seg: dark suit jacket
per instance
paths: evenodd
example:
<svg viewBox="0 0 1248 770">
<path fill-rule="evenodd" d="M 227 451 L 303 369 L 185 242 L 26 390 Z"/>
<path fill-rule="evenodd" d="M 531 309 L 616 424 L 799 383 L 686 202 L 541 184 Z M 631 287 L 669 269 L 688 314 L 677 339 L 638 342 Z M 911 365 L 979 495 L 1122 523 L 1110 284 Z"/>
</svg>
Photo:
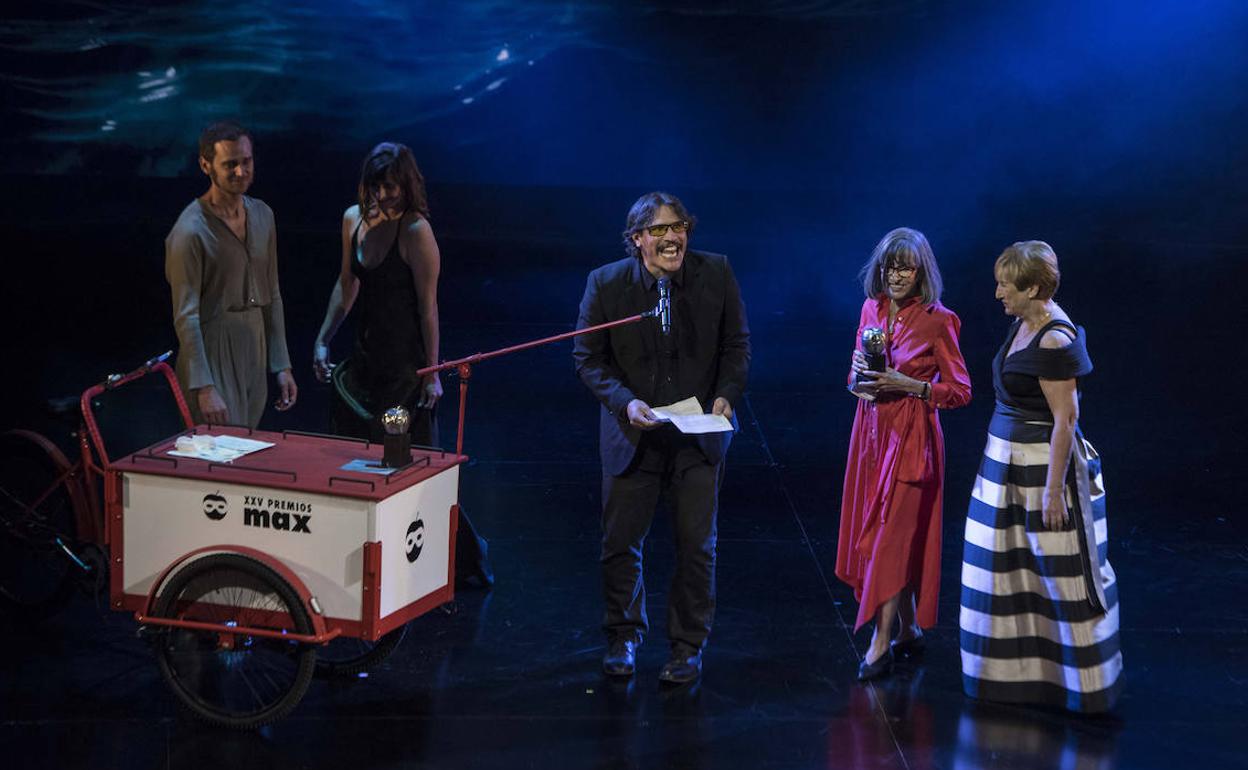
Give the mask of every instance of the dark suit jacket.
<svg viewBox="0 0 1248 770">
<path fill-rule="evenodd" d="M 742 402 L 750 359 L 749 329 L 738 283 L 725 256 L 691 250 L 686 253 L 682 270 L 672 294 L 672 323 L 680 348 L 676 390 L 682 399 L 695 395 L 707 410 L 718 396 L 726 399 L 736 411 Z M 624 472 L 632 460 L 642 433 L 627 422 L 626 406 L 636 397 L 654 408 L 657 390 L 659 330 L 658 319 L 646 320 L 574 338 L 573 355 L 579 377 L 601 402 L 600 449 L 604 470 L 616 476 Z M 656 305 L 657 293 L 646 289 L 641 258 L 629 257 L 598 268 L 589 275 L 576 327 L 583 328 L 649 311 Z M 711 463 L 721 461 L 733 433 L 701 434 L 697 442 Z"/>
</svg>

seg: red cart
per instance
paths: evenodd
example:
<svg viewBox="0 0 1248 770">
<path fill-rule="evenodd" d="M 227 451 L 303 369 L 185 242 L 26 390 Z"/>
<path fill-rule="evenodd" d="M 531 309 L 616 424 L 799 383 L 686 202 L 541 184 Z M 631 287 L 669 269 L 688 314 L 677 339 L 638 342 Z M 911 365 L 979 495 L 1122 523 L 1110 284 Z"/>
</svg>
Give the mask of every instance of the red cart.
<svg viewBox="0 0 1248 770">
<path fill-rule="evenodd" d="M 7 565 L 0 592 L 9 608 L 35 612 L 52 608 L 72 592 L 76 578 L 107 569 L 110 607 L 132 612 L 152 642 L 162 675 L 183 705 L 212 723 L 248 729 L 279 719 L 299 703 L 314 673 L 347 674 L 366 670 L 395 648 L 408 621 L 452 599 L 460 454 L 416 448 L 411 465 L 389 472 L 379 467 L 383 447 L 363 441 L 289 432 L 275 433 L 228 427 L 194 426 L 166 355 L 125 376 L 114 376 L 82 394 L 81 462 L 73 466 L 46 438 L 26 431 L 4 433 L 3 519 L 6 555 L 18 557 Z M 229 463 L 171 456 L 177 436 L 113 461 L 107 451 L 91 406 L 98 395 L 154 373 L 165 377 L 187 429 L 183 434 L 243 437 L 272 445 Z"/>
<path fill-rule="evenodd" d="M 461 379 L 456 451 L 411 449 L 412 463 L 398 470 L 380 470 L 383 447 L 368 442 L 322 435 L 194 425 L 166 353 L 126 375 L 113 375 L 81 395 L 80 461 L 72 465 L 54 444 L 35 432 L 15 430 L 0 434 L 0 608 L 28 616 L 54 612 L 82 582 L 99 587 L 107 579 L 111 608 L 133 612 L 143 633 L 151 639 L 162 675 L 181 702 L 197 715 L 217 725 L 249 729 L 280 719 L 299 703 L 314 673 L 349 674 L 364 671 L 394 650 L 408 621 L 453 599 L 458 491 L 468 382 L 472 364 L 509 353 L 662 315 L 668 306 L 665 295 L 654 311 L 426 368 L 419 373 L 454 369 Z M 94 399 L 152 374 L 163 375 L 185 428 L 181 433 L 113 461 L 93 412 Z M 203 436 L 264 442 L 267 447 L 229 462 L 175 456 L 178 438 Z"/>
</svg>

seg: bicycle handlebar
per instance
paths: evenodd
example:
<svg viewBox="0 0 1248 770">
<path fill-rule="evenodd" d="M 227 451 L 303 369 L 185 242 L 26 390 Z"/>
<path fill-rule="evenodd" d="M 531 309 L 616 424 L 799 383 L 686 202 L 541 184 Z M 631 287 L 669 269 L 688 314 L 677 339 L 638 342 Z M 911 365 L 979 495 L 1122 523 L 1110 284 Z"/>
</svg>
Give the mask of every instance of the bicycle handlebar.
<svg viewBox="0 0 1248 770">
<path fill-rule="evenodd" d="M 90 461 L 85 453 L 86 439 L 88 435 L 100 461 L 98 469 L 108 469 L 109 459 L 92 409 L 92 399 L 99 394 L 116 388 L 154 372 L 161 372 L 166 379 L 186 428 L 192 428 L 193 424 L 190 412 L 174 372 L 166 362 L 172 356 L 172 350 L 165 353 L 148 360 L 141 366 L 126 374 L 111 374 L 102 382 L 87 389 L 82 395 L 79 400 L 86 436 L 80 437 L 84 447 L 84 462 Z"/>
<path fill-rule="evenodd" d="M 172 355 L 173 351 L 169 350 L 144 362 L 141 366 L 126 374 L 113 373 L 107 376 L 103 382 L 99 383 L 100 388 L 111 389 L 148 374 L 157 364 L 165 363 Z"/>
</svg>

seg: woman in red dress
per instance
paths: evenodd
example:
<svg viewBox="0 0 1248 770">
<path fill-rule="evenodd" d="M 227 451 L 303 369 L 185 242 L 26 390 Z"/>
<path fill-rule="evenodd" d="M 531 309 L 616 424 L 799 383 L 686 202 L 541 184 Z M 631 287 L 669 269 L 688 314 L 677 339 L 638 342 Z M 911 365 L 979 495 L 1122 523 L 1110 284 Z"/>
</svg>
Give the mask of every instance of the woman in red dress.
<svg viewBox="0 0 1248 770">
<path fill-rule="evenodd" d="M 853 587 L 859 606 L 855 631 L 874 618 L 876 629 L 858 672 L 860 682 L 890 674 L 895 656 L 917 652 L 923 645 L 923 630 L 936 622 L 941 548 L 941 518 L 944 459 L 943 437 L 937 410 L 963 407 L 971 398 L 970 380 L 959 347 L 960 320 L 939 302 L 943 282 L 928 240 L 919 231 L 900 227 L 888 233 L 876 247 L 861 273 L 866 299 L 862 307 L 849 382 L 851 392 L 860 398 L 851 435 L 842 502 L 836 576 Z M 861 348 L 863 332 L 873 326 L 884 332 L 884 372 L 870 371 Z M 895 618 L 901 619 L 895 643 L 891 638 Z"/>
</svg>

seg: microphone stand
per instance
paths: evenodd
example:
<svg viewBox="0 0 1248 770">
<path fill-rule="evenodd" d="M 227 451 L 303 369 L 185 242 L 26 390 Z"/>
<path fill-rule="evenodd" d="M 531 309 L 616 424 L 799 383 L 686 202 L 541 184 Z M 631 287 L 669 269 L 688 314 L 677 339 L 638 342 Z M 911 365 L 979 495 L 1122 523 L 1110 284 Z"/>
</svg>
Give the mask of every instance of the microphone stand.
<svg viewBox="0 0 1248 770">
<path fill-rule="evenodd" d="M 460 379 L 459 395 L 460 393 L 456 450 L 456 454 L 462 455 L 463 440 L 467 392 L 473 364 L 504 355 L 594 332 L 634 323 L 642 319 L 660 317 L 667 309 L 665 301 L 660 300 L 659 304 L 651 310 L 624 318 L 544 338 L 534 340 L 484 353 L 478 353 L 459 359 L 445 362 L 418 370 L 417 375 L 422 378 L 428 374 L 455 369 Z"/>
</svg>

